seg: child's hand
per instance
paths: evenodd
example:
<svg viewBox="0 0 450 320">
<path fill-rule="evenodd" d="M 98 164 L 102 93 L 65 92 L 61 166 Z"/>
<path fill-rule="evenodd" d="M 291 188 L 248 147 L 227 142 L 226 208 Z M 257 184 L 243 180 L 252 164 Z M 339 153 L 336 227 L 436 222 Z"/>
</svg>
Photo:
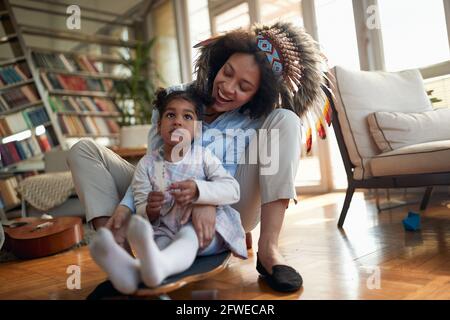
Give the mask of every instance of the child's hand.
<svg viewBox="0 0 450 320">
<path fill-rule="evenodd" d="M 198 190 L 197 185 L 194 180 L 185 180 L 180 182 L 172 183 L 168 189 L 173 196 L 176 202 L 180 206 L 185 206 L 190 204 L 198 198 L 199 194 Z"/>
<path fill-rule="evenodd" d="M 153 191 L 148 194 L 146 209 L 146 213 L 149 219 L 149 221 L 153 221 L 157 219 L 159 217 L 161 208 L 164 200 L 164 195 L 162 192 L 158 191 Z"/>
</svg>

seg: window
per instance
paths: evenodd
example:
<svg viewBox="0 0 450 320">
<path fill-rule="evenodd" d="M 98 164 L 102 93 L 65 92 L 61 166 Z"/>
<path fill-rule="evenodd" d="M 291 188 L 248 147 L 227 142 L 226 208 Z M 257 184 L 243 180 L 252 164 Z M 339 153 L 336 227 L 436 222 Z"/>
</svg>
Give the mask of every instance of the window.
<svg viewBox="0 0 450 320">
<path fill-rule="evenodd" d="M 219 14 L 214 17 L 215 33 L 218 34 L 232 30 L 238 28 L 249 29 L 250 25 L 249 7 L 247 2 L 244 2 L 234 7 Z"/>
<path fill-rule="evenodd" d="M 299 27 L 303 27 L 303 21 L 301 7 L 301 0 L 260 0 L 260 14 L 261 22 L 265 24 L 272 24 L 278 22 L 276 21 L 290 22 Z"/>
<path fill-rule="evenodd" d="M 353 12 L 352 0 L 316 0 L 315 2 L 319 42 L 321 47 L 328 59 L 330 67 L 338 65 L 353 69 L 360 69 L 357 41 Z"/>
<path fill-rule="evenodd" d="M 380 27 L 366 34 L 364 28 L 355 29 L 355 21 L 365 21 L 370 13 L 360 6 L 353 8 L 354 0 L 264 0 L 244 1 L 208 0 L 212 16 L 212 28 L 215 33 L 224 32 L 240 27 L 248 28 L 251 22 L 257 18 L 264 24 L 272 24 L 278 21 L 289 21 L 299 26 L 304 26 L 303 16 L 311 16 L 306 27 L 311 30 L 317 30 L 317 37 L 322 51 L 327 56 L 330 68 L 337 65 L 356 70 L 361 70 L 359 50 L 361 48 L 362 60 L 368 63 L 363 68 L 375 68 L 382 65 L 383 58 L 387 71 L 395 71 L 403 69 L 422 67 L 450 60 L 447 30 L 443 0 L 378 0 L 377 14 L 380 19 L 376 21 Z M 318 187 L 324 185 L 324 181 L 333 179 L 333 187 L 339 189 L 347 187 L 347 178 L 333 131 L 329 129 L 326 143 L 315 141 L 311 157 L 301 157 L 299 172 L 296 183 L 303 190 L 319 190 Z M 442 73 L 439 78 L 430 79 L 426 85 L 429 90 L 434 89 L 432 97 L 442 100 L 434 103 L 436 107 L 447 105 L 450 98 L 450 77 Z M 377 44 L 382 37 L 383 49 Z M 358 49 L 358 40 L 364 41 Z M 303 10 L 312 10 L 316 12 L 303 12 Z M 259 8 L 259 12 L 252 11 Z M 323 161 L 329 164 L 324 166 Z"/>
<path fill-rule="evenodd" d="M 190 37 L 191 59 L 193 65 L 198 55 L 198 49 L 194 49 L 193 46 L 202 41 L 209 38 L 211 35 L 209 13 L 207 0 L 197 0 L 195 1 L 188 1 L 187 4 L 188 5 Z"/>
<path fill-rule="evenodd" d="M 322 182 L 322 177 L 319 158 L 318 155 L 319 154 L 317 137 L 315 131 L 313 131 L 313 143 L 311 152 L 311 156 L 306 154 L 306 144 L 303 138 L 302 143 L 302 153 L 295 181 L 295 187 L 303 187 L 307 191 L 309 190 L 314 191 L 311 187 L 321 186 Z M 303 190 L 299 189 L 297 190 L 301 192 Z"/>
<path fill-rule="evenodd" d="M 359 70 L 360 66 L 354 15 L 352 0 L 316 0 L 315 2 L 318 33 L 318 40 L 323 51 L 328 58 L 328 62 L 330 67 L 337 65 L 352 69 Z M 347 177 L 334 132 L 330 126 L 327 131 L 327 138 L 328 146 L 331 162 L 331 170 L 332 184 L 333 188 L 338 189 L 346 188 L 347 184 Z"/>
<path fill-rule="evenodd" d="M 179 61 L 176 28 L 173 7 L 171 1 L 166 1 L 152 11 L 153 26 L 154 34 L 157 35 L 157 41 L 155 45 L 153 53 L 157 71 L 162 79 L 161 83 L 158 85 L 167 86 L 178 84 L 181 82 L 181 75 Z"/>
<path fill-rule="evenodd" d="M 436 108 L 446 107 L 450 106 L 450 75 L 449 75 L 428 79 L 425 80 L 425 87 L 428 92 L 432 90 L 432 91 L 429 97 L 432 102 L 433 106 Z"/>
<path fill-rule="evenodd" d="M 450 59 L 444 8 L 442 0 L 398 0 L 394 1 L 390 0 L 378 0 L 380 22 L 384 49 L 385 63 L 387 71 L 393 71 L 426 66 Z"/>
</svg>

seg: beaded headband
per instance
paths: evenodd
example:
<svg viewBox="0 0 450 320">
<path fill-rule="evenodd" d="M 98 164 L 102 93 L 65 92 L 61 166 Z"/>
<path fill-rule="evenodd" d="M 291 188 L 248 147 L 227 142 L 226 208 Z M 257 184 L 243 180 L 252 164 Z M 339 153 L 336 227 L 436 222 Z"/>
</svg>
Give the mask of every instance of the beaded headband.
<svg viewBox="0 0 450 320">
<path fill-rule="evenodd" d="M 263 30 L 260 31 L 257 36 L 257 45 L 259 49 L 265 53 L 275 75 L 283 77 L 286 83 L 291 90 L 296 90 L 301 85 L 302 69 L 303 68 L 301 62 L 299 48 L 293 41 L 291 37 L 282 30 L 273 26 L 272 28 Z M 292 85 L 295 84 L 296 88 Z"/>
<path fill-rule="evenodd" d="M 255 38 L 257 38 L 257 45 L 259 49 L 265 53 L 268 60 L 275 75 L 279 76 L 282 74 L 283 70 L 283 62 L 280 55 L 279 54 L 277 49 L 270 41 L 270 40 L 262 35 L 259 35 Z"/>
</svg>

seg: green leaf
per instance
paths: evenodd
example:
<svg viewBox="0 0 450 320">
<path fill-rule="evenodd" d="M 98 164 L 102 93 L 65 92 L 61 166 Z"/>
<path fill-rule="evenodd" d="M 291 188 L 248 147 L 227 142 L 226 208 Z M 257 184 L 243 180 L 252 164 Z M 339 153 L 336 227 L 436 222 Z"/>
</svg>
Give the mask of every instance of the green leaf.
<svg viewBox="0 0 450 320">
<path fill-rule="evenodd" d="M 155 37 L 146 42 L 139 41 L 136 47 L 134 56 L 127 57 L 123 52 L 120 52 L 122 63 L 130 72 L 130 77 L 122 80 L 118 80 L 114 82 L 114 92 L 116 95 L 116 101 L 121 113 L 121 121 L 120 125 L 131 125 L 133 118 L 136 124 L 147 124 L 151 122 L 152 104 L 157 86 L 158 81 L 163 81 L 156 69 L 155 64 L 151 57 L 151 51 L 156 43 L 157 38 Z M 133 102 L 133 114 L 130 114 L 126 100 L 130 98 Z"/>
</svg>

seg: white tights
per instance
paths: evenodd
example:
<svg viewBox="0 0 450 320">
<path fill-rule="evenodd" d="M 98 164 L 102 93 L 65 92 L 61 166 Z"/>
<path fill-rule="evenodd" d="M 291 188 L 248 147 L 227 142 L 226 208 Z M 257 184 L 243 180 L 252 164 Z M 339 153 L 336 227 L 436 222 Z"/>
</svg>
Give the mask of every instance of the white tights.
<svg viewBox="0 0 450 320">
<path fill-rule="evenodd" d="M 154 239 L 153 229 L 148 221 L 137 215 L 133 215 L 130 222 L 127 235 L 131 246 L 139 259 L 135 259 L 116 243 L 110 230 L 103 228 L 99 229 L 96 236 L 90 246 L 90 252 L 95 262 L 108 274 L 109 278 L 116 289 L 123 293 L 128 294 L 135 292 L 141 279 L 148 287 L 155 287 L 161 284 L 164 279 L 172 275 L 177 274 L 186 270 L 193 264 L 199 247 L 197 236 L 192 224 L 187 224 L 180 229 L 175 238 L 167 247 L 161 250 L 158 247 Z"/>
</svg>

